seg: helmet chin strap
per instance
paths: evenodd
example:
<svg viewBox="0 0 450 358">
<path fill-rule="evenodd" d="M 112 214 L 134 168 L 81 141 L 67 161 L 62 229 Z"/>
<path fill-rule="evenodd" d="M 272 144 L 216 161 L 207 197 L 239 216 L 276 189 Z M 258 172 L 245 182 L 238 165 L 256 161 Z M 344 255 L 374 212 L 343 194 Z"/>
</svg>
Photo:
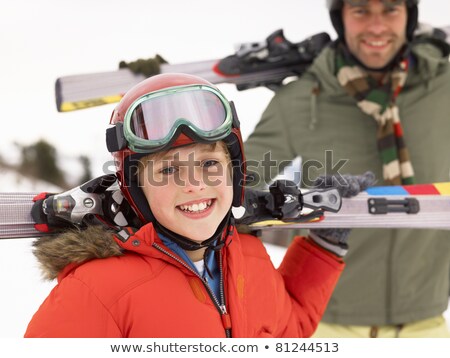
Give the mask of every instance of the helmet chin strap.
<svg viewBox="0 0 450 358">
<path fill-rule="evenodd" d="M 193 251 L 198 250 L 205 247 L 215 249 L 219 245 L 223 246 L 221 240 L 224 229 L 231 223 L 231 208 L 230 210 L 221 222 L 218 227 L 214 234 L 209 238 L 200 243 L 195 242 L 191 240 L 168 229 L 159 223 L 156 219 L 153 221 L 156 231 L 160 233 L 180 246 L 184 250 L 189 251 Z M 218 241 L 216 245 L 213 244 L 216 240 Z"/>
<path fill-rule="evenodd" d="M 203 259 L 205 264 L 205 269 L 210 278 L 213 278 L 213 274 L 210 268 L 208 267 L 206 258 L 209 252 L 213 251 L 214 252 L 220 251 L 224 245 L 223 232 L 227 227 L 227 237 L 232 232 L 233 228 L 232 228 L 234 220 L 231 214 L 231 207 L 227 214 L 221 222 L 213 235 L 206 240 L 200 243 L 195 242 L 164 227 L 156 220 L 153 221 L 156 231 L 160 233 L 180 246 L 184 251 L 195 251 L 207 247 L 203 255 Z"/>
</svg>

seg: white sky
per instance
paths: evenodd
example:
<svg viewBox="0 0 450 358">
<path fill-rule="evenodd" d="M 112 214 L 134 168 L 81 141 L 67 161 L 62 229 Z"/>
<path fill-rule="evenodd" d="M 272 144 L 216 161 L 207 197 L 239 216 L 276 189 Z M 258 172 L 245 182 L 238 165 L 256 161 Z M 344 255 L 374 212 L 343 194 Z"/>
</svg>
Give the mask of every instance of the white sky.
<svg viewBox="0 0 450 358">
<path fill-rule="evenodd" d="M 107 71 L 116 69 L 121 60 L 129 61 L 151 57 L 158 53 L 174 64 L 219 58 L 232 54 L 235 45 L 244 42 L 263 41 L 272 31 L 282 28 L 289 41 L 298 42 L 310 35 L 324 31 L 335 37 L 325 7 L 325 0 L 279 0 L 275 1 L 247 0 L 242 1 L 172 0 L 157 1 L 141 0 L 14 0 L 0 3 L 0 96 L 3 128 L 0 132 L 0 156 L 11 161 L 18 157 L 13 142 L 28 144 L 44 137 L 56 146 L 62 157 L 63 167 L 76 178 L 79 173 L 73 166 L 73 159 L 82 154 L 92 157 L 94 175 L 101 175 L 102 163 L 110 159 L 104 144 L 104 134 L 114 104 L 70 113 L 57 113 L 54 98 L 54 82 L 59 77 L 65 75 Z M 47 293 L 51 285 L 41 283 L 36 268 L 36 263 L 30 253 L 29 240 L 7 240 L 0 243 L 0 337 L 21 337 L 29 319 Z M 244 137 L 248 136 L 272 95 L 270 91 L 262 88 L 241 92 L 236 91 L 232 85 L 219 86 L 230 100 L 234 100 L 240 117 Z M 424 0 L 420 3 L 421 21 L 438 26 L 450 25 L 450 2 L 446 0 Z M 3 191 L 23 190 L 9 180 L 1 186 Z"/>
</svg>

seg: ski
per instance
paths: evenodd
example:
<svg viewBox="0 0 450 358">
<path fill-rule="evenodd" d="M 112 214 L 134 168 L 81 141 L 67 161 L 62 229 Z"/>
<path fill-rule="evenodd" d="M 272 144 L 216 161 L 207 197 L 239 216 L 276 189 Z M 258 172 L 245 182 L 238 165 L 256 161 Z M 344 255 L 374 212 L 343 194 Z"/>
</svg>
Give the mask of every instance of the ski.
<svg viewBox="0 0 450 358">
<path fill-rule="evenodd" d="M 306 223 L 289 223 L 278 220 L 269 220 L 250 224 L 250 228 L 254 230 L 270 230 L 316 228 L 408 228 L 421 229 L 430 228 L 446 230 L 450 230 L 450 182 L 402 186 L 390 186 L 372 187 L 352 198 L 342 198 L 342 206 L 338 212 L 323 212 L 323 216 Z"/>
<path fill-rule="evenodd" d="M 199 76 L 215 84 L 224 83 L 233 83 L 241 90 L 261 86 L 277 86 L 288 76 L 299 76 L 312 62 L 317 55 L 331 41 L 328 33 L 321 33 L 314 35 L 299 43 L 292 43 L 286 39 L 281 29 L 272 33 L 265 41 L 241 44 L 235 53 L 222 59 L 217 59 L 179 64 L 161 64 L 158 73 L 180 72 Z M 114 71 L 66 76 L 56 79 L 55 90 L 56 103 L 58 112 L 65 112 L 118 102 L 126 91 L 147 77 L 142 73 L 134 73 L 126 68 Z"/>
<path fill-rule="evenodd" d="M 401 186 L 373 187 L 350 199 L 341 198 L 337 189 L 306 190 L 298 188 L 292 181 L 278 180 L 265 191 L 248 189 L 245 193 L 244 207 L 232 209 L 240 231 L 252 231 L 309 228 L 430 228 L 450 230 L 450 182 L 442 183 Z M 56 234 L 61 231 L 73 228 L 81 229 L 90 224 L 103 225 L 120 233 L 125 232 L 124 227 L 139 227 L 139 221 L 119 190 L 114 175 L 104 175 L 68 191 L 56 194 L 42 193 L 0 193 L 0 239 L 25 238 Z"/>
<path fill-rule="evenodd" d="M 313 35 L 298 43 L 292 43 L 285 38 L 282 28 L 274 32 L 261 42 L 245 43 L 240 45 L 235 53 L 222 59 L 217 59 L 178 64 L 161 64 L 155 74 L 159 73 L 180 72 L 199 76 L 215 84 L 226 83 L 236 84 L 238 91 L 261 86 L 265 86 L 272 89 L 278 88 L 287 77 L 299 77 L 309 66 L 322 49 L 331 43 L 330 36 L 324 32 Z M 57 78 L 55 85 L 56 104 L 58 112 L 65 112 L 83 109 L 118 102 L 128 89 L 145 79 L 146 75 L 139 73 L 134 73 L 126 67 L 114 71 L 64 76 Z M 422 23 L 417 32 L 417 37 L 428 33 L 445 40 L 450 43 L 450 26 L 436 29 Z"/>
<path fill-rule="evenodd" d="M 37 237 L 54 234 L 69 229 L 82 229 L 89 225 L 102 225 L 117 232 L 121 235 L 128 235 L 124 227 L 140 228 L 140 222 L 118 188 L 115 175 L 111 174 L 93 179 L 82 185 L 62 193 L 0 193 L 0 239 Z M 267 191 L 251 190 L 246 190 L 243 211 L 243 215 L 239 215 L 239 222 L 246 225 L 259 221 L 270 219 L 301 222 L 308 221 L 321 216 L 324 211 L 338 211 L 342 202 L 337 189 L 315 190 L 303 194 L 292 181 L 280 180 L 273 183 Z M 311 211 L 305 215 L 301 213 L 302 208 L 307 208 Z"/>
</svg>

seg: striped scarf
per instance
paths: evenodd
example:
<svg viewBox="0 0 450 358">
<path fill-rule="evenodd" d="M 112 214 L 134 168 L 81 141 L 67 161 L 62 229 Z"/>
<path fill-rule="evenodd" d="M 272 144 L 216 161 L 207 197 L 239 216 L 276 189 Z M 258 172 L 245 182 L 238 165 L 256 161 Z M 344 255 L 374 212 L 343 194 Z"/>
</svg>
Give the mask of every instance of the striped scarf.
<svg viewBox="0 0 450 358">
<path fill-rule="evenodd" d="M 395 100 L 406 82 L 408 67 L 408 58 L 403 58 L 380 85 L 371 77 L 352 59 L 344 45 L 340 44 L 336 49 L 336 70 L 338 82 L 344 87 L 348 94 L 356 99 L 358 107 L 365 113 L 373 117 L 377 123 L 377 145 L 383 165 L 383 177 L 387 185 L 405 185 L 414 183 L 414 173 L 407 148 L 405 144 L 398 108 Z"/>
</svg>

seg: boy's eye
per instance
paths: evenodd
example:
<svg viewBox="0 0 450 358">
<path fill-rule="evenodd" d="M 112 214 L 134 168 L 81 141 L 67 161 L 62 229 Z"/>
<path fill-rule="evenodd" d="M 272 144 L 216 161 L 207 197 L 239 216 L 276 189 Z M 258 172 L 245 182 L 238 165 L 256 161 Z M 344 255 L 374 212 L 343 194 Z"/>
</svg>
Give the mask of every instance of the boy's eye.
<svg viewBox="0 0 450 358">
<path fill-rule="evenodd" d="M 218 160 L 210 159 L 212 160 L 207 160 L 202 163 L 203 167 L 204 167 L 208 168 L 216 165 L 220 162 Z"/>
<path fill-rule="evenodd" d="M 162 168 L 160 172 L 165 175 L 168 175 L 173 174 L 177 171 L 176 167 L 170 166 L 172 167 L 168 167 Z"/>
</svg>

